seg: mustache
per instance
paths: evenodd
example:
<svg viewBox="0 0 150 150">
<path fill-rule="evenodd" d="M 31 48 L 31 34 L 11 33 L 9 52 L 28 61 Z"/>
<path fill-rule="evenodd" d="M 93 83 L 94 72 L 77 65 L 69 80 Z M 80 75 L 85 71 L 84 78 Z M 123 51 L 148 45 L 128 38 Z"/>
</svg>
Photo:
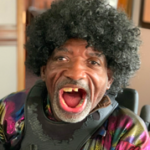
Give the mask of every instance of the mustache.
<svg viewBox="0 0 150 150">
<path fill-rule="evenodd" d="M 58 89 L 56 90 L 55 88 L 55 91 L 59 90 L 63 88 L 65 85 L 70 84 L 76 85 L 82 88 L 88 93 L 90 93 L 90 89 L 88 85 L 85 81 L 81 80 L 75 80 L 68 78 L 65 79 L 61 82 L 57 84 L 56 88 Z"/>
</svg>

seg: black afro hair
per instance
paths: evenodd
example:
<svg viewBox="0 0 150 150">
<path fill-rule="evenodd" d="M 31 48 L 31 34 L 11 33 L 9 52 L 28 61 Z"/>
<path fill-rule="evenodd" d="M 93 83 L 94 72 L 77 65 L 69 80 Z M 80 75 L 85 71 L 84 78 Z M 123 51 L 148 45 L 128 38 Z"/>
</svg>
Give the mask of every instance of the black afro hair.
<svg viewBox="0 0 150 150">
<path fill-rule="evenodd" d="M 115 94 L 122 88 L 127 86 L 129 82 L 130 76 L 131 78 L 140 67 L 140 62 L 138 53 L 138 49 L 141 42 L 139 38 L 140 32 L 139 28 L 134 26 L 131 20 L 129 20 L 125 13 L 121 11 L 118 11 L 106 3 L 105 0 L 61 0 L 59 1 L 54 1 L 51 6 L 51 8 L 42 14 L 36 17 L 28 27 L 27 30 L 27 35 L 28 39 L 26 43 L 26 48 L 28 56 L 26 62 L 27 67 L 31 69 L 36 75 L 40 76 L 40 70 L 41 66 L 46 65 L 47 62 L 55 48 L 60 46 L 64 44 L 68 39 L 73 38 L 79 38 L 84 39 L 88 42 L 88 46 L 93 46 L 97 50 L 102 51 L 105 56 L 106 56 L 108 67 L 112 70 L 114 82 L 108 92 L 109 93 Z"/>
</svg>

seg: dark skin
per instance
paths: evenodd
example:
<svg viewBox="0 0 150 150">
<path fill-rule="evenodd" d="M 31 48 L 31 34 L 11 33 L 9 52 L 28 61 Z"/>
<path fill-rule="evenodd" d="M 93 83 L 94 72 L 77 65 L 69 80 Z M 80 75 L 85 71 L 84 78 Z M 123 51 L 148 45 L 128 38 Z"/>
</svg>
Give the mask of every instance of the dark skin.
<svg viewBox="0 0 150 150">
<path fill-rule="evenodd" d="M 41 67 L 41 76 L 43 80 L 46 84 L 49 96 L 50 96 L 51 106 L 54 114 L 57 119 L 67 122 L 78 122 L 84 119 L 88 115 L 90 111 L 94 109 L 101 100 L 105 93 L 110 87 L 113 81 L 112 74 L 111 70 L 107 68 L 106 58 L 103 54 L 99 52 L 94 50 L 93 47 L 87 47 L 87 41 L 80 39 L 69 39 L 66 43 L 59 48 L 54 50 L 54 52 L 52 56 L 49 60 L 46 65 Z M 81 107 L 80 111 L 75 108 L 68 109 L 64 109 L 61 105 L 59 94 L 63 88 L 71 88 L 75 89 L 77 88 L 81 88 L 85 91 L 87 95 L 85 99 L 85 104 Z"/>
</svg>

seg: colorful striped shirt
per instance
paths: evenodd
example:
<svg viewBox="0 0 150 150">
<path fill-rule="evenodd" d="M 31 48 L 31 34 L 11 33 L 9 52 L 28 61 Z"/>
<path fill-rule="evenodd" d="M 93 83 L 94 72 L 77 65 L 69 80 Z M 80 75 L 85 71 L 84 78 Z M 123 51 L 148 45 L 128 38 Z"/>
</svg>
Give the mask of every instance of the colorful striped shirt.
<svg viewBox="0 0 150 150">
<path fill-rule="evenodd" d="M 132 112 L 126 108 L 123 108 L 119 106 L 115 110 L 108 118 L 95 134 L 91 136 L 91 137 L 81 149 L 84 150 L 138 150 L 150 150 L 150 139 L 147 130 L 143 121 L 136 115 Z M 21 141 L 23 137 L 24 125 L 24 106 L 28 92 L 28 90 L 25 90 L 20 92 L 11 94 L 0 100 L 0 146 L 4 145 L 6 150 L 18 150 L 20 149 Z M 50 104 L 46 99 L 43 104 L 45 107 L 45 112 L 47 117 L 52 120 L 56 120 L 55 119 L 51 111 Z"/>
</svg>

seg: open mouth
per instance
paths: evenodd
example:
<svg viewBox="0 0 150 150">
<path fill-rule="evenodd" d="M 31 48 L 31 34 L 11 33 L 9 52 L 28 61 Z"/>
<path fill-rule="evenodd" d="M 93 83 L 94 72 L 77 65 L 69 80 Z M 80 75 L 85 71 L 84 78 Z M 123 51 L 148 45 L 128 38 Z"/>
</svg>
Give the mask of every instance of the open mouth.
<svg viewBox="0 0 150 150">
<path fill-rule="evenodd" d="M 59 97 L 60 105 L 62 108 L 64 110 L 68 112 L 78 113 L 82 111 L 83 111 L 84 107 L 85 108 L 87 100 L 86 99 L 86 91 L 84 89 L 76 88 L 64 88 L 60 90 L 59 93 Z"/>
</svg>

